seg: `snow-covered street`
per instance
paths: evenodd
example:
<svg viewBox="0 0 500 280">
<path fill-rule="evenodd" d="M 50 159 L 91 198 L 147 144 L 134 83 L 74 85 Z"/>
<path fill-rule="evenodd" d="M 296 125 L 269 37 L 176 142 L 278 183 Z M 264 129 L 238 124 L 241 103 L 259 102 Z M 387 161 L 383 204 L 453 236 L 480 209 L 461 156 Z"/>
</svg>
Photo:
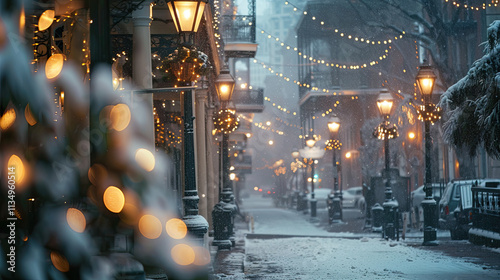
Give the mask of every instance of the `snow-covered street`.
<svg viewBox="0 0 500 280">
<path fill-rule="evenodd" d="M 358 234 L 328 232 L 318 225 L 308 221 L 308 216 L 293 210 L 273 207 L 270 199 L 253 196 L 242 203 L 242 211 L 254 217 L 255 221 L 253 234 L 248 230 L 244 238 L 245 230 L 239 230 L 239 236 L 244 239 L 244 256 L 239 253 L 240 260 L 233 258 L 234 262 L 242 261 L 242 271 L 236 271 L 232 274 L 218 275 L 221 279 L 443 279 L 500 279 L 500 271 L 486 265 L 473 264 L 471 259 L 450 257 L 438 251 L 429 250 L 416 244 L 421 242 L 416 235 L 406 240 L 388 241 L 380 238 L 379 234 L 372 233 Z M 492 252 L 500 258 L 500 251 Z"/>
</svg>

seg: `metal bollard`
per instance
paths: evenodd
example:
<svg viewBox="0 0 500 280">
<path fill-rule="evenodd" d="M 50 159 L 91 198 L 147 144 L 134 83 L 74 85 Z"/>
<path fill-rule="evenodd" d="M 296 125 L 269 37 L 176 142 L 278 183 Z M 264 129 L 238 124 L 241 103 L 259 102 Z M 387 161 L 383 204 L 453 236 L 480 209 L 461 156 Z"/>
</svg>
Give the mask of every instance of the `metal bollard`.
<svg viewBox="0 0 500 280">
<path fill-rule="evenodd" d="M 225 208 L 223 204 L 226 203 L 219 203 L 214 206 L 212 213 L 214 232 L 214 239 L 212 243 L 213 246 L 217 246 L 219 250 L 222 249 L 230 249 L 232 245 L 231 241 L 229 239 L 232 231 L 231 222 L 232 215 L 231 210 Z"/>
</svg>

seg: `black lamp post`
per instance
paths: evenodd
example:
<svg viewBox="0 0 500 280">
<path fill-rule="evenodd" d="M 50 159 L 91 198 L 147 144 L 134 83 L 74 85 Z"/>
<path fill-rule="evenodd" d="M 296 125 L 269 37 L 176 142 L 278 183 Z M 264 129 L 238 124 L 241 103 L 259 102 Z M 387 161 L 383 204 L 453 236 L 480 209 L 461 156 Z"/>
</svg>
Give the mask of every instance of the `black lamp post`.
<svg viewBox="0 0 500 280">
<path fill-rule="evenodd" d="M 218 249 L 228 249 L 233 245 L 230 239 L 233 229 L 232 216 L 235 210 L 235 205 L 231 203 L 234 198 L 231 185 L 230 174 L 230 165 L 228 151 L 229 134 L 233 129 L 232 125 L 236 122 L 236 117 L 226 108 L 231 98 L 234 88 L 235 82 L 227 67 L 224 66 L 215 82 L 217 95 L 222 108 L 217 114 L 225 125 L 217 128 L 222 134 L 222 191 L 219 195 L 219 203 L 215 205 L 213 212 L 214 238 L 212 245 L 218 246 Z"/>
<path fill-rule="evenodd" d="M 299 191 L 298 178 L 298 174 L 300 170 L 300 163 L 298 160 L 300 156 L 300 154 L 298 150 L 294 150 L 291 154 L 294 161 L 291 165 L 291 169 L 294 174 L 295 186 L 294 194 L 293 198 L 295 201 L 297 210 L 300 210 L 299 201 Z M 293 199 L 292 201 L 292 207 L 293 205 Z"/>
<path fill-rule="evenodd" d="M 334 193 L 333 197 L 329 196 L 329 202 L 331 202 L 331 205 L 329 205 L 329 223 L 336 222 L 341 222 L 342 218 L 341 193 L 339 189 L 338 179 L 339 175 L 338 165 L 337 158 L 337 150 L 340 150 L 341 145 L 338 139 L 338 133 L 340 126 L 340 119 L 336 116 L 329 119 L 328 124 L 328 128 L 330 132 L 330 140 L 327 145 L 328 148 L 332 150 L 333 158 L 332 162 L 333 166 L 333 172 L 334 182 L 333 189 Z"/>
<path fill-rule="evenodd" d="M 397 130 L 395 125 L 391 126 L 389 120 L 390 115 L 393 105 L 393 99 L 390 93 L 385 89 L 381 91 L 381 92 L 377 101 L 377 105 L 380 112 L 384 119 L 383 123 L 378 127 L 378 137 L 383 138 L 384 142 L 385 164 L 385 201 L 383 204 L 384 214 L 384 218 L 382 235 L 387 238 L 394 239 L 398 220 L 397 214 L 398 205 L 397 201 L 392 199 L 392 189 L 390 183 L 391 180 L 390 167 L 389 139 L 397 137 Z"/>
<path fill-rule="evenodd" d="M 433 197 L 432 189 L 431 166 L 431 161 L 432 139 L 430 133 L 430 125 L 434 118 L 433 114 L 435 109 L 431 99 L 436 77 L 431 66 L 427 65 L 423 66 L 420 66 L 416 79 L 419 88 L 424 100 L 424 104 L 421 109 L 422 113 L 420 117 L 424 120 L 425 138 L 425 198 L 422 204 L 424 212 L 424 238 L 423 245 L 430 246 L 438 245 L 437 240 L 437 229 L 436 202 Z"/>
<path fill-rule="evenodd" d="M 184 194 L 183 198 L 184 208 L 184 215 L 183 219 L 185 222 L 189 232 L 196 238 L 202 240 L 205 234 L 208 230 L 208 224 L 204 217 L 200 216 L 198 210 L 198 206 L 199 198 L 196 185 L 195 158 L 193 114 L 193 101 L 192 96 L 193 92 L 188 90 L 183 93 L 184 111 L 184 139 L 183 143 L 184 155 Z M 183 35 L 196 33 L 201 20 L 206 1 L 193 1 L 185 0 L 183 1 L 168 1 L 167 3 L 178 32 Z"/>
<path fill-rule="evenodd" d="M 317 202 L 315 198 L 314 187 L 314 177 L 315 171 L 314 164 L 315 166 L 314 159 L 311 159 L 311 198 L 310 202 L 311 212 L 311 216 L 312 218 L 316 218 L 317 214 Z M 308 136 L 306 140 L 306 146 L 311 149 L 313 148 L 316 142 L 316 141 L 312 136 Z"/>
<path fill-rule="evenodd" d="M 383 117 L 384 120 L 383 125 L 384 129 L 383 138 L 384 142 L 385 164 L 386 181 L 385 184 L 385 200 L 388 201 L 392 198 L 392 190 L 390 184 L 390 163 L 389 140 L 389 134 L 385 133 L 385 129 L 388 129 L 389 125 L 389 119 L 393 104 L 393 99 L 390 93 L 385 89 L 380 93 L 377 103 L 378 108 L 380 113 Z"/>
</svg>

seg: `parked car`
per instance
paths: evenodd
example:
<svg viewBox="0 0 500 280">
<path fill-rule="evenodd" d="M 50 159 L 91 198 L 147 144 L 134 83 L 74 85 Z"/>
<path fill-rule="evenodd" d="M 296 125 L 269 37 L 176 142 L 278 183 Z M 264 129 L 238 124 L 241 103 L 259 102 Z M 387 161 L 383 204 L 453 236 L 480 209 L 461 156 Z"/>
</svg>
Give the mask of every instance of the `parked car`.
<svg viewBox="0 0 500 280">
<path fill-rule="evenodd" d="M 460 239 L 468 239 L 468 232 L 472 225 L 472 193 L 471 189 L 474 184 L 480 185 L 493 184 L 500 184 L 500 180 L 496 179 L 476 179 L 474 180 L 465 180 L 453 181 L 448 184 L 444 192 L 441 200 L 439 204 L 439 224 L 441 228 L 450 230 L 451 239 L 455 240 Z"/>
<path fill-rule="evenodd" d="M 412 222 L 413 226 L 417 228 L 421 228 L 423 224 L 423 213 L 422 202 L 425 198 L 426 195 L 424 189 L 424 184 L 411 192 L 410 197 L 411 208 L 412 218 Z M 440 202 L 441 196 L 444 191 L 445 185 L 438 183 L 432 183 L 432 189 L 433 197 L 437 204 Z"/>
<path fill-rule="evenodd" d="M 342 191 L 342 206 L 345 208 L 357 208 L 361 206 L 359 201 L 364 201 L 363 192 L 363 190 L 361 186 L 357 187 L 353 187 L 346 190 Z"/>
</svg>

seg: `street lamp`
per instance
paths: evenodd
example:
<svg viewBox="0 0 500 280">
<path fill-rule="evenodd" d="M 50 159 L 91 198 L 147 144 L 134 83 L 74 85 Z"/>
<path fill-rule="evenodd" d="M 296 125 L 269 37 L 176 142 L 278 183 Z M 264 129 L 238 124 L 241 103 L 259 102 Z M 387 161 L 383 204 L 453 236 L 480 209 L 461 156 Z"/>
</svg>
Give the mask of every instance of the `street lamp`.
<svg viewBox="0 0 500 280">
<path fill-rule="evenodd" d="M 222 190 L 219 194 L 219 203 L 215 205 L 213 212 L 214 235 L 213 246 L 218 246 L 218 249 L 229 249 L 233 243 L 230 239 L 233 232 L 233 227 L 232 216 L 236 210 L 236 206 L 232 203 L 234 198 L 231 185 L 230 174 L 229 149 L 228 145 L 229 139 L 229 134 L 237 127 L 237 119 L 233 112 L 226 108 L 231 98 L 234 88 L 235 82 L 228 69 L 225 65 L 221 70 L 215 82 L 216 90 L 219 101 L 221 105 L 221 109 L 214 118 L 218 118 L 216 121 L 218 131 L 222 133 Z"/>
<path fill-rule="evenodd" d="M 317 207 L 317 202 L 315 198 L 314 187 L 314 172 L 315 174 L 314 163 L 315 165 L 314 159 L 311 158 L 311 199 L 310 203 L 311 211 L 311 217 L 314 218 L 317 216 L 317 211 L 316 205 Z M 308 136 L 306 139 L 306 146 L 312 150 L 315 145 L 316 141 L 313 136 Z"/>
<path fill-rule="evenodd" d="M 183 149 L 185 154 L 184 167 L 184 195 L 183 199 L 185 216 L 183 218 L 189 231 L 199 239 L 203 240 L 205 234 L 208 230 L 208 224 L 204 218 L 199 215 L 198 208 L 199 199 L 196 185 L 195 154 L 194 138 L 193 109 L 192 91 L 188 90 L 183 94 L 184 112 L 184 134 Z M 181 35 L 192 34 L 196 34 L 202 16 L 206 1 L 199 0 L 197 1 L 191 1 L 187 0 L 179 1 L 166 1 L 177 30 Z"/>
<path fill-rule="evenodd" d="M 339 174 L 338 170 L 337 157 L 337 150 L 340 150 L 341 144 L 338 139 L 338 133 L 340 126 L 340 119 L 336 116 L 329 119 L 328 124 L 328 128 L 330 132 L 330 140 L 327 145 L 327 148 L 332 150 L 333 158 L 332 165 L 333 163 L 333 168 L 334 186 L 333 185 L 334 194 L 332 198 L 329 194 L 329 219 L 329 223 L 342 221 L 341 195 L 339 188 L 338 181 Z"/>
<path fill-rule="evenodd" d="M 431 166 L 431 159 L 432 141 L 430 133 L 430 124 L 436 119 L 434 113 L 437 111 L 431 99 L 436 77 L 431 66 L 427 65 L 424 65 L 419 67 L 419 68 L 416 78 L 417 83 L 424 100 L 424 104 L 421 108 L 419 118 L 424 121 L 425 141 L 425 198 L 422 204 L 424 212 L 424 238 L 423 245 L 429 246 L 438 245 L 437 241 L 437 232 L 436 228 L 437 224 L 436 207 L 437 207 L 436 202 L 433 197 L 432 189 Z"/>
<path fill-rule="evenodd" d="M 298 150 L 294 150 L 291 154 L 294 161 L 291 165 L 291 169 L 294 174 L 295 185 L 294 196 L 297 211 L 302 209 L 301 202 L 300 200 L 299 202 L 299 194 L 298 179 L 298 175 L 300 168 L 300 164 L 299 160 L 300 154 Z"/>
<path fill-rule="evenodd" d="M 392 96 L 387 89 L 383 89 L 380 93 L 379 97 L 377 100 L 377 105 L 380 113 L 384 119 L 383 123 L 378 126 L 377 137 L 384 140 L 385 166 L 385 201 L 383 204 L 385 218 L 384 219 L 384 223 L 383 236 L 394 240 L 395 230 L 395 225 L 397 222 L 398 217 L 395 216 L 397 212 L 398 202 L 392 200 L 392 191 L 390 183 L 391 178 L 390 171 L 390 163 L 389 140 L 398 136 L 396 125 L 390 125 L 389 119 L 393 105 L 393 100 Z"/>
</svg>

